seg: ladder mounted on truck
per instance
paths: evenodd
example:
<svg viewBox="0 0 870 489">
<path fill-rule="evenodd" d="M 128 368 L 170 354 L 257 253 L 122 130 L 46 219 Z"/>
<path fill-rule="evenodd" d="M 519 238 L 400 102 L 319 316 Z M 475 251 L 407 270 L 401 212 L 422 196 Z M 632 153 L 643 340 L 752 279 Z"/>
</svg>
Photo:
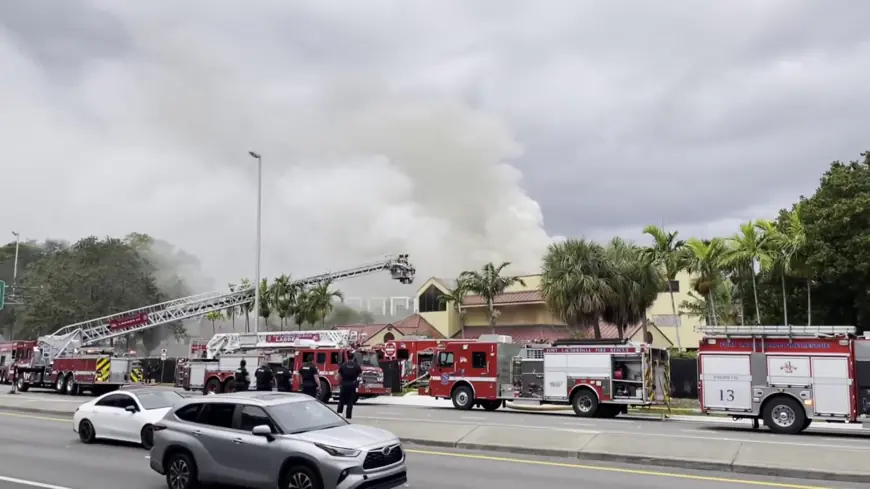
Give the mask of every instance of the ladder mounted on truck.
<svg viewBox="0 0 870 489">
<path fill-rule="evenodd" d="M 220 354 L 233 353 L 241 350 L 262 349 L 317 348 L 345 348 L 352 345 L 356 336 L 353 332 L 342 330 L 314 330 L 310 331 L 289 331 L 246 333 L 232 333 L 215 335 L 206 347 L 206 359 L 216 359 Z"/>
<path fill-rule="evenodd" d="M 49 363 L 59 356 L 68 355 L 78 348 L 113 338 L 141 331 L 173 322 L 202 316 L 210 312 L 224 310 L 254 302 L 255 291 L 254 286 L 258 284 L 232 286 L 229 291 L 210 292 L 173 300 L 66 326 L 49 335 L 39 337 L 38 344 L 44 362 Z M 337 272 L 326 273 L 294 281 L 293 285 L 310 285 L 327 281 L 334 281 L 361 276 L 380 271 L 388 271 L 393 279 L 407 285 L 413 282 L 416 270 L 408 260 L 408 254 L 401 254 L 397 256 L 387 256 L 384 260 Z"/>
<path fill-rule="evenodd" d="M 856 335 L 856 328 L 852 326 L 829 326 L 821 325 L 817 326 L 795 325 L 791 326 L 785 325 L 699 325 L 695 327 L 695 331 L 703 334 L 708 337 L 758 337 L 813 338 L 851 336 Z"/>
</svg>

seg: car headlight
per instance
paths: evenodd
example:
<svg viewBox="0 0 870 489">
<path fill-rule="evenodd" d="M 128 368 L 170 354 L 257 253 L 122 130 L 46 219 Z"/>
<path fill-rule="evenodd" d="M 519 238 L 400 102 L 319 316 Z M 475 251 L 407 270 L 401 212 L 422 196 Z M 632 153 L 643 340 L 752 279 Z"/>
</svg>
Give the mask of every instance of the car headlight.
<svg viewBox="0 0 870 489">
<path fill-rule="evenodd" d="M 331 446 L 318 443 L 314 443 L 317 447 L 323 450 L 332 456 L 339 457 L 354 457 L 358 456 L 361 452 L 357 450 Z"/>
</svg>

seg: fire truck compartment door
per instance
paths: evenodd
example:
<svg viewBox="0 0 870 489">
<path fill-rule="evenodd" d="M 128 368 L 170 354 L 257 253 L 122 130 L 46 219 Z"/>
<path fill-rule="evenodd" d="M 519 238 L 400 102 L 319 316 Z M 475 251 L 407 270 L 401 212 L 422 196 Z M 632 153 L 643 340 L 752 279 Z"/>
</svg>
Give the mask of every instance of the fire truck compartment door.
<svg viewBox="0 0 870 489">
<path fill-rule="evenodd" d="M 814 410 L 816 414 L 837 415 L 851 415 L 851 385 L 852 381 L 849 377 L 848 358 L 844 357 L 812 357 L 812 363 Z"/>
<path fill-rule="evenodd" d="M 701 354 L 701 384 L 703 396 L 703 407 L 708 408 L 735 409 L 748 410 L 752 408 L 751 385 L 752 381 L 749 355 L 727 355 Z"/>
<path fill-rule="evenodd" d="M 204 380 L 206 368 L 207 364 L 199 362 L 191 363 L 189 367 L 189 381 L 188 381 L 190 389 L 196 389 L 204 387 Z"/>
<path fill-rule="evenodd" d="M 116 383 L 125 383 L 125 377 L 128 373 L 129 359 L 119 359 L 113 358 L 110 362 L 110 373 L 109 382 Z"/>
</svg>

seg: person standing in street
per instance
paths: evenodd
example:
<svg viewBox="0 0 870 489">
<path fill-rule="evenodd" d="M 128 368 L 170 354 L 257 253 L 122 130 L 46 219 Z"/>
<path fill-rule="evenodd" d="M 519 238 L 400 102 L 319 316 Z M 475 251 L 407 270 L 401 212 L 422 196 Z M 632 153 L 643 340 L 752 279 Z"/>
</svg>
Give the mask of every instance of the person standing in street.
<svg viewBox="0 0 870 489">
<path fill-rule="evenodd" d="M 265 363 L 256 369 L 255 373 L 256 385 L 256 391 L 272 391 L 274 374 L 270 366 Z"/>
<path fill-rule="evenodd" d="M 279 392 L 290 392 L 292 389 L 292 373 L 288 366 L 289 361 L 285 359 L 282 364 L 276 367 L 275 371 L 276 387 Z"/>
<path fill-rule="evenodd" d="M 356 358 L 355 352 L 349 352 L 347 360 L 343 363 L 339 369 L 340 383 L 340 392 L 337 410 L 337 414 L 341 415 L 346 405 L 346 419 L 352 419 L 353 406 L 356 400 L 357 395 L 358 379 L 362 372 L 361 368 Z"/>
<path fill-rule="evenodd" d="M 318 387 L 320 382 L 319 377 L 319 371 L 312 361 L 308 359 L 299 370 L 299 372 L 301 379 L 301 387 L 302 393 L 310 396 L 316 398 Z"/>
<path fill-rule="evenodd" d="M 249 376 L 248 372 L 246 368 L 246 361 L 242 358 L 239 368 L 236 369 L 235 374 L 235 391 L 245 391 L 249 390 L 250 384 Z"/>
</svg>

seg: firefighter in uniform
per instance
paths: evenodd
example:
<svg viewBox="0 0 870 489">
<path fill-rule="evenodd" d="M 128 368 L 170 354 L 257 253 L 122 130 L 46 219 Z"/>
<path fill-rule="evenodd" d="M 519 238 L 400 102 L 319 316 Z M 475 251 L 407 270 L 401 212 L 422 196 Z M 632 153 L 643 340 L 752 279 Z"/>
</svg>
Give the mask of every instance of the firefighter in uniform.
<svg viewBox="0 0 870 489">
<path fill-rule="evenodd" d="M 302 393 L 316 398 L 319 384 L 319 372 L 316 366 L 309 359 L 302 367 L 299 371 L 301 379 L 301 387 Z"/>
<path fill-rule="evenodd" d="M 276 387 L 279 392 L 292 392 L 292 372 L 287 367 L 289 361 L 285 359 L 282 364 L 276 367 L 275 371 Z"/>
<path fill-rule="evenodd" d="M 255 370 L 256 388 L 257 391 L 271 391 L 273 386 L 274 373 L 273 372 L 268 364 L 263 364 Z"/>
<path fill-rule="evenodd" d="M 356 400 L 357 395 L 358 379 L 362 372 L 361 368 L 357 361 L 355 352 L 350 352 L 348 360 L 343 363 L 339 368 L 340 384 L 340 392 L 337 410 L 337 414 L 341 415 L 346 405 L 346 419 L 352 419 L 353 406 Z"/>
<path fill-rule="evenodd" d="M 242 359 L 239 367 L 235 372 L 235 391 L 248 391 L 250 384 L 249 375 L 246 366 L 246 361 Z"/>
</svg>

